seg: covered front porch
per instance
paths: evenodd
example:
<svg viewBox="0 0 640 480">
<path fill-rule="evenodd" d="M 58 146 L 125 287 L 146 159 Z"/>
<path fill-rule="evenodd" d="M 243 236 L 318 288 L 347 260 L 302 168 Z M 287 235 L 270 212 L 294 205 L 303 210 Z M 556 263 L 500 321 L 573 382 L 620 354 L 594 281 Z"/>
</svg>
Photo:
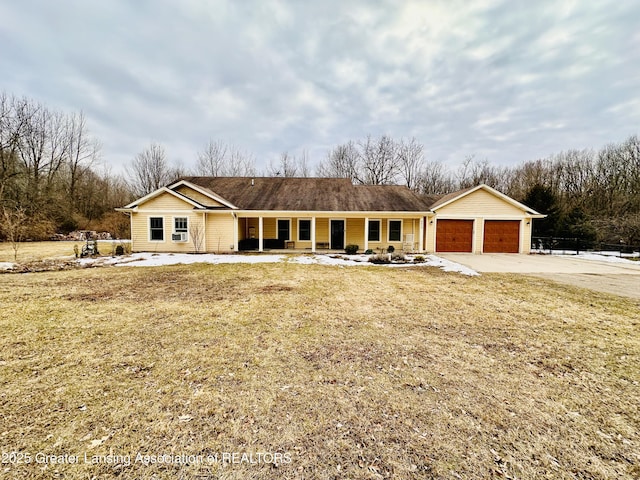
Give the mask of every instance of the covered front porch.
<svg viewBox="0 0 640 480">
<path fill-rule="evenodd" d="M 320 215 L 311 212 L 307 215 L 287 215 L 287 213 L 262 212 L 258 214 L 239 214 L 234 217 L 236 225 L 235 251 L 271 251 L 280 250 L 284 252 L 342 252 L 347 245 L 358 245 L 358 251 L 364 252 L 368 250 L 379 251 L 390 246 L 397 250 L 410 251 L 424 251 L 424 232 L 426 221 L 422 215 L 393 212 L 393 214 L 384 216 L 378 212 L 369 216 L 357 216 L 352 213 L 329 213 Z"/>
</svg>

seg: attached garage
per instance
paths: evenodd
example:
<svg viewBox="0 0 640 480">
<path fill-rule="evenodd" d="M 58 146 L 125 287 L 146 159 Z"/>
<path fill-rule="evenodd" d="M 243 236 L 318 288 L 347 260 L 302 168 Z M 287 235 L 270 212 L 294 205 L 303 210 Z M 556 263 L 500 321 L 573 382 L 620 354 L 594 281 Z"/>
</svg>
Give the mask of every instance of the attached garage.
<svg viewBox="0 0 640 480">
<path fill-rule="evenodd" d="M 437 220 L 436 233 L 436 252 L 472 252 L 473 244 L 473 220 L 445 219 Z"/>
<path fill-rule="evenodd" d="M 520 247 L 520 221 L 516 220 L 486 220 L 484 224 L 483 249 L 483 253 L 519 253 Z"/>
<path fill-rule="evenodd" d="M 531 249 L 532 220 L 546 217 L 493 188 L 483 184 L 448 194 L 438 198 L 429 197 L 431 214 L 425 221 L 424 244 L 427 251 L 441 252 L 504 253 L 529 253 Z"/>
</svg>

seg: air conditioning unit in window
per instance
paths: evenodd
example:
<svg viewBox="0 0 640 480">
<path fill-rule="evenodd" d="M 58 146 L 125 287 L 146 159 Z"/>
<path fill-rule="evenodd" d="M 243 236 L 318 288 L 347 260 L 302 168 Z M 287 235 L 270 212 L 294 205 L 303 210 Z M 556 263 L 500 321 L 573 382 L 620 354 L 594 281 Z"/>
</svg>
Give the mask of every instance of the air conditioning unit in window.
<svg viewBox="0 0 640 480">
<path fill-rule="evenodd" d="M 179 233 L 173 233 L 172 236 L 172 241 L 177 242 L 187 242 L 188 238 L 188 234 L 185 232 L 181 232 Z"/>
</svg>

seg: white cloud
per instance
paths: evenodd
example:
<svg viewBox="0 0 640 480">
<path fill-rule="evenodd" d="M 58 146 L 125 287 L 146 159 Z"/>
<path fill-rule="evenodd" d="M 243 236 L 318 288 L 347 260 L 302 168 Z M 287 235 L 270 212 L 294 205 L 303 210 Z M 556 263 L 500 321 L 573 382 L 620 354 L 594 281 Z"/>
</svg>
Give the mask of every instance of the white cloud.
<svg viewBox="0 0 640 480">
<path fill-rule="evenodd" d="M 598 146 L 636 133 L 640 74 L 640 39 L 634 19 L 640 17 L 640 6 L 630 2 L 555 2 L 551 0 L 514 5 L 507 1 L 343 1 L 303 2 L 280 0 L 236 2 L 221 0 L 103 2 L 22 0 L 0 4 L 0 69 L 3 73 L 0 88 L 67 110 L 85 110 L 90 126 L 104 144 L 104 159 L 118 166 L 134 156 L 150 139 L 164 143 L 169 154 L 189 163 L 209 138 L 230 142 L 254 153 L 260 166 L 279 151 L 307 149 L 321 159 L 323 148 L 370 134 L 415 135 L 431 159 L 457 164 L 467 155 L 477 153 L 499 163 L 517 162 L 567 148 Z"/>
</svg>

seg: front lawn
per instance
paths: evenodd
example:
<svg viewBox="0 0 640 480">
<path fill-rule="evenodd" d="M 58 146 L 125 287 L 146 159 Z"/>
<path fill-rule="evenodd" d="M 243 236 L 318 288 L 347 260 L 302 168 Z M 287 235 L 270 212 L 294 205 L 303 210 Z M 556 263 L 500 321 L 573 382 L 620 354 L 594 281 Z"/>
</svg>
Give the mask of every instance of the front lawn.
<svg viewBox="0 0 640 480">
<path fill-rule="evenodd" d="M 640 472 L 640 310 L 637 302 L 522 276 L 497 274 L 468 277 L 427 267 L 406 269 L 356 268 L 280 263 L 248 265 L 197 265 L 150 268 L 106 268 L 0 276 L 0 440 L 5 478 L 436 478 L 639 478 Z"/>
</svg>

